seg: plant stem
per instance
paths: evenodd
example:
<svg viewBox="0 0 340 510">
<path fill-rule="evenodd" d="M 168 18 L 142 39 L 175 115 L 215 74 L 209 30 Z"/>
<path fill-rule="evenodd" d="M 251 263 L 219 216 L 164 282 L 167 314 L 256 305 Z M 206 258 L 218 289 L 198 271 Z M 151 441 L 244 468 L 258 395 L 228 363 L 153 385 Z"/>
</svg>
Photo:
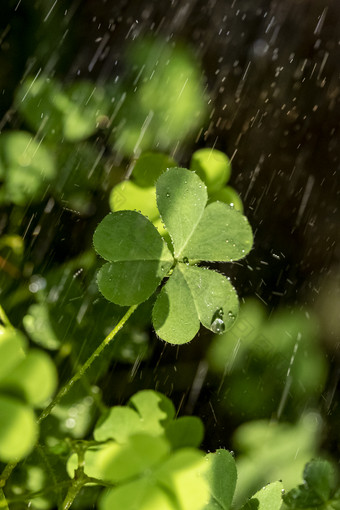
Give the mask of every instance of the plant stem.
<svg viewBox="0 0 340 510">
<path fill-rule="evenodd" d="M 0 304 L 0 320 L 3 324 L 6 327 L 14 329 L 4 310 L 2 306 Z"/>
<path fill-rule="evenodd" d="M 126 313 L 111 332 L 107 336 L 98 347 L 87 360 L 70 380 L 63 386 L 55 397 L 51 402 L 42 412 L 38 418 L 37 422 L 40 423 L 50 414 L 52 410 L 69 391 L 76 382 L 81 379 L 86 372 L 95 360 L 101 353 L 106 346 L 107 346 L 120 330 L 135 310 L 138 305 L 133 305 L 128 309 Z"/>
<path fill-rule="evenodd" d="M 7 481 L 16 465 L 16 463 L 8 463 L 1 474 L 0 479 L 0 488 L 4 487 Z"/>
</svg>

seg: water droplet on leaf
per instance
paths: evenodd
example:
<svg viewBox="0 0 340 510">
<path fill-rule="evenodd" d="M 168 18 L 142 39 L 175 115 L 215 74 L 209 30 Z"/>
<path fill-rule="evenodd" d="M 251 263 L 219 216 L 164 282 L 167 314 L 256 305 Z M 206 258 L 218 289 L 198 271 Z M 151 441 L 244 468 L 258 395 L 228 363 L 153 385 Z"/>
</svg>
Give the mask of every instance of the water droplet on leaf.
<svg viewBox="0 0 340 510">
<path fill-rule="evenodd" d="M 219 308 L 214 314 L 212 319 L 211 326 L 211 330 L 216 334 L 223 334 L 225 330 L 225 325 L 223 319 L 223 313 L 224 313 L 222 308 Z"/>
</svg>

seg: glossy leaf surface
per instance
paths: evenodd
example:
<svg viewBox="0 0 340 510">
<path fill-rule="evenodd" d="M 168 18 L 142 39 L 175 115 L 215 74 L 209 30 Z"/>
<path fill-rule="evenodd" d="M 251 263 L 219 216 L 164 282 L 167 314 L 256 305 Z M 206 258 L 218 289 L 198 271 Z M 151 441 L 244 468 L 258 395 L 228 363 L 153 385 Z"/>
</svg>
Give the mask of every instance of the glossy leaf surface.
<svg viewBox="0 0 340 510">
<path fill-rule="evenodd" d="M 283 487 L 282 482 L 274 482 L 264 487 L 259 491 L 243 506 L 241 510 L 280 510 L 282 503 L 282 493 Z"/>
<path fill-rule="evenodd" d="M 253 239 L 251 228 L 245 216 L 233 208 L 221 202 L 214 202 L 208 205 L 200 222 L 185 248 L 183 253 L 189 260 L 194 259 L 209 261 L 222 261 L 227 262 L 240 259 L 246 256 L 252 247 Z"/>
<path fill-rule="evenodd" d="M 237 475 L 235 460 L 229 451 L 223 449 L 219 449 L 214 453 L 209 453 L 206 457 L 209 464 L 209 468 L 206 475 L 209 484 L 210 496 L 209 504 L 206 506 L 205 510 L 209 510 L 214 508 L 224 510 L 230 510 L 236 485 Z"/>
<path fill-rule="evenodd" d="M 168 272 L 173 262 L 170 252 L 154 226 L 142 214 L 132 211 L 120 211 L 106 216 L 96 229 L 93 240 L 95 248 L 100 255 L 111 262 L 102 267 L 98 274 L 98 286 L 103 295 L 109 300 L 121 305 L 130 305 L 139 303 L 146 300 L 155 290 L 162 279 Z"/>
<path fill-rule="evenodd" d="M 185 169 L 181 168 L 174 168 L 161 175 L 157 182 L 156 189 L 158 208 L 162 219 L 171 237 L 174 248 L 174 254 L 176 258 L 180 258 L 185 255 L 185 248 L 194 232 L 202 217 L 207 200 L 207 191 L 205 186 L 196 174 Z"/>
</svg>

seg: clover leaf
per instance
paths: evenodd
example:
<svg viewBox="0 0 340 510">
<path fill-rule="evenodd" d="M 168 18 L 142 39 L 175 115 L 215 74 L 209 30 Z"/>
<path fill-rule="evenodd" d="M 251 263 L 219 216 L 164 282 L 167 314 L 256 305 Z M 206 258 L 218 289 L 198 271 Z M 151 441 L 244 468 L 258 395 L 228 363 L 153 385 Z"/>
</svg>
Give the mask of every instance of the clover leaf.
<svg viewBox="0 0 340 510">
<path fill-rule="evenodd" d="M 228 262 L 242 258 L 251 250 L 253 238 L 251 228 L 246 218 L 238 211 L 224 203 L 216 202 L 207 205 L 208 196 L 206 186 L 194 172 L 183 168 L 170 168 L 159 177 L 156 183 L 156 194 L 158 210 L 171 239 L 169 247 L 149 220 L 136 211 L 117 211 L 106 216 L 96 229 L 93 240 L 95 249 L 107 262 L 99 271 L 97 280 L 100 291 L 109 300 L 119 305 L 132 305 L 141 303 L 151 296 L 164 278 L 169 278 L 158 295 L 153 310 L 153 325 L 159 337 L 172 344 L 182 344 L 192 340 L 198 331 L 201 323 L 215 333 L 221 333 L 232 325 L 238 312 L 238 298 L 235 290 L 227 278 L 215 271 L 197 265 L 200 261 L 217 262 Z"/>
</svg>

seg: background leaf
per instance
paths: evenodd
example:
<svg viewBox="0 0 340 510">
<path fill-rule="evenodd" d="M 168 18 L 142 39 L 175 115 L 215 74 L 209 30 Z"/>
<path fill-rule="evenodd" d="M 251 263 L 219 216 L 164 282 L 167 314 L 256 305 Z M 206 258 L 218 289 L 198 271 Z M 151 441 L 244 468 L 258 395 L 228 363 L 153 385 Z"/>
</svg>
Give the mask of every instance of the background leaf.
<svg viewBox="0 0 340 510">
<path fill-rule="evenodd" d="M 179 508 L 173 505 L 173 503 L 166 492 L 156 485 L 153 479 L 143 478 L 104 492 L 99 502 L 99 510 L 111 510 L 115 508 L 127 510 L 176 510 Z"/>
<path fill-rule="evenodd" d="M 173 494 L 179 510 L 202 510 L 209 497 L 208 485 L 205 478 L 205 474 L 207 469 L 207 464 L 204 457 L 200 451 L 188 448 L 184 448 L 177 451 L 159 467 L 155 474 L 158 483 L 169 492 Z"/>
<path fill-rule="evenodd" d="M 174 254 L 177 259 L 184 255 L 185 247 L 196 228 L 203 214 L 207 199 L 207 191 L 205 186 L 198 176 L 194 173 L 182 168 L 171 168 L 160 176 L 156 184 L 157 205 L 162 219 L 169 233 L 173 243 L 174 249 Z"/>
<path fill-rule="evenodd" d="M 53 158 L 42 142 L 37 142 L 31 134 L 21 131 L 13 131 L 0 136 L 0 160 L 2 160 L 3 172 L 5 176 L 4 183 L 5 196 L 7 200 L 13 202 L 18 205 L 23 205 L 30 200 L 37 200 L 45 190 L 44 186 L 46 187 L 56 174 L 55 164 Z"/>
<path fill-rule="evenodd" d="M 175 417 L 175 409 L 171 400 L 161 393 L 151 390 L 142 390 L 133 395 L 129 400 L 128 405 L 134 408 L 138 413 L 143 424 L 144 429 L 151 433 L 160 434 L 164 432 L 164 426 Z"/>
<path fill-rule="evenodd" d="M 194 152 L 190 164 L 190 169 L 196 172 L 206 185 L 209 193 L 214 193 L 221 189 L 229 179 L 231 174 L 231 166 L 229 158 L 222 152 L 218 150 L 209 148 L 203 148 Z"/>
<path fill-rule="evenodd" d="M 335 485 L 335 475 L 333 467 L 328 461 L 320 459 L 316 459 L 306 464 L 304 471 L 303 477 L 306 482 L 311 489 L 315 491 L 324 502 L 328 500 L 330 497 L 331 492 Z"/>
<path fill-rule="evenodd" d="M 17 462 L 26 456 L 34 448 L 38 433 L 38 428 L 33 410 L 19 400 L 5 395 L 0 395 L 0 458 L 2 462 Z"/>
<path fill-rule="evenodd" d="M 136 210 L 140 212 L 151 221 L 152 221 L 159 217 L 156 200 L 156 190 L 154 186 L 148 187 L 142 187 L 132 181 L 127 180 L 119 183 L 114 187 L 110 196 L 110 206 L 112 211 L 129 210 Z"/>
<path fill-rule="evenodd" d="M 0 381 L 0 388 L 13 392 L 25 400 L 30 404 L 34 406 L 41 406 L 54 392 L 57 385 L 57 371 L 55 366 L 50 357 L 43 351 L 36 349 L 30 349 L 27 355 L 6 377 Z"/>
<path fill-rule="evenodd" d="M 135 180 L 138 185 L 144 187 L 154 186 L 156 181 L 161 174 L 169 168 L 177 166 L 175 160 L 171 157 L 165 154 L 153 152 L 145 152 L 139 157 L 134 166 L 132 176 Z"/>
<path fill-rule="evenodd" d="M 204 427 L 202 421 L 198 417 L 194 416 L 184 416 L 170 422 L 166 427 L 165 432 L 166 436 L 169 441 L 174 449 L 185 447 L 199 447 L 203 439 L 204 435 Z"/>
<path fill-rule="evenodd" d="M 157 437 L 143 433 L 131 435 L 126 443 L 122 444 L 111 442 L 88 449 L 85 454 L 85 472 L 87 475 L 115 483 L 120 483 L 131 479 L 138 476 L 148 475 L 161 461 L 167 457 L 170 451 L 170 446 L 166 439 L 161 437 Z M 68 473 L 72 478 L 77 465 L 77 455 L 72 455 L 68 462 Z"/>
<path fill-rule="evenodd" d="M 94 437 L 96 441 L 106 441 L 109 439 L 113 439 L 119 443 L 122 443 L 126 441 L 130 435 L 140 431 L 141 427 L 140 419 L 138 415 L 134 410 L 124 406 L 114 406 L 105 414 L 100 418 L 95 427 L 94 432 Z"/>
<path fill-rule="evenodd" d="M 0 326 L 0 380 L 10 374 L 13 369 L 25 358 L 26 344 L 27 343 L 25 338 L 19 331 L 12 329 L 8 328 L 4 328 Z"/>
</svg>

